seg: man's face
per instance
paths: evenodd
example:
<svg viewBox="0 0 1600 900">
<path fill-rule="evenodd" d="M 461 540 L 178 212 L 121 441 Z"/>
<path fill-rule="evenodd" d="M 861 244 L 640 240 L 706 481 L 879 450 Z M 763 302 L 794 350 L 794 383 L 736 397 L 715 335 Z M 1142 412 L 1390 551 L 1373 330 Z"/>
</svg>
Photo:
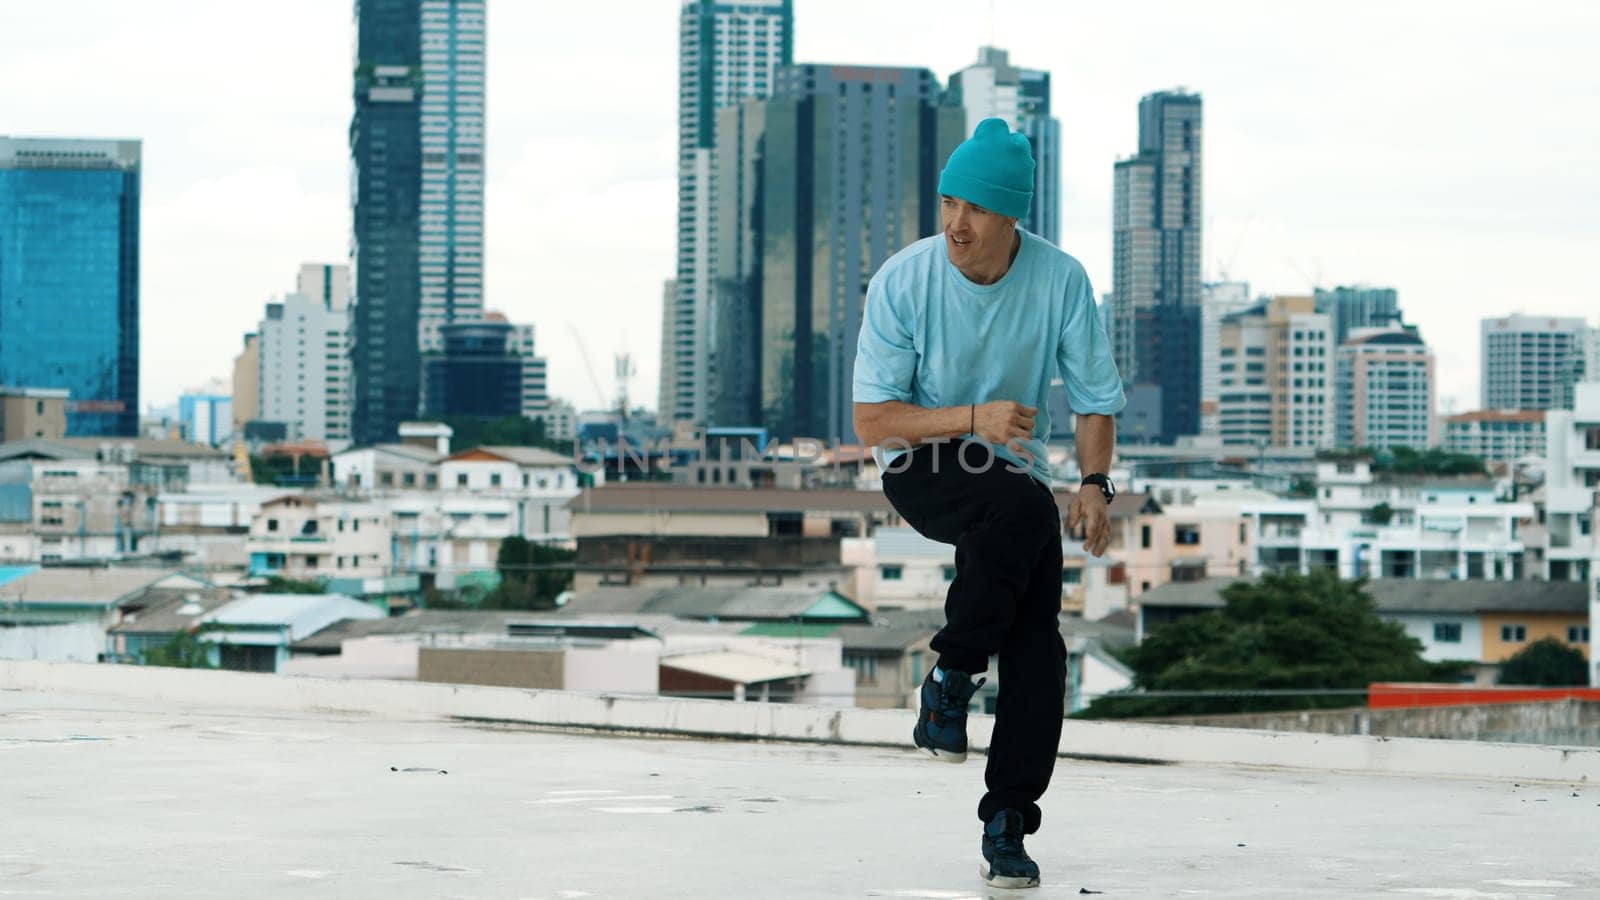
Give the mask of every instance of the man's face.
<svg viewBox="0 0 1600 900">
<path fill-rule="evenodd" d="M 1015 220 L 951 196 L 941 194 L 942 227 L 950 259 L 961 267 L 982 266 L 1008 260 L 1012 249 Z"/>
</svg>

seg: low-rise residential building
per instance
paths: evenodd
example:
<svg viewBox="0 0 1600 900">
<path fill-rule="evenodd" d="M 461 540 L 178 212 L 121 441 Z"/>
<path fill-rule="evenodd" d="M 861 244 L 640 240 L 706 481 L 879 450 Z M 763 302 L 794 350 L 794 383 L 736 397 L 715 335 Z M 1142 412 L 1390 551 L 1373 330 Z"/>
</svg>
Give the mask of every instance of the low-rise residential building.
<svg viewBox="0 0 1600 900">
<path fill-rule="evenodd" d="M 438 463 L 448 454 L 432 448 L 409 444 L 381 444 L 347 449 L 332 456 L 332 482 L 338 489 L 370 494 L 400 491 L 435 490 L 439 487 Z"/>
<path fill-rule="evenodd" d="M 113 561 L 150 552 L 155 523 L 148 492 L 129 484 L 129 466 L 86 458 L 48 459 L 15 458 L 0 463 L 0 562 Z"/>
<path fill-rule="evenodd" d="M 197 639 L 208 647 L 208 664 L 225 669 L 277 673 L 288 662 L 293 644 L 339 621 L 350 619 L 380 619 L 386 616 L 382 610 L 339 594 L 256 594 L 230 602 L 200 616 L 195 625 Z"/>
<path fill-rule="evenodd" d="M 1548 444 L 1545 456 L 1544 517 L 1549 540 L 1545 552 L 1546 575 L 1552 581 L 1569 578 L 1587 583 L 1590 599 L 1591 682 L 1600 687 L 1600 602 L 1600 381 L 1589 381 L 1573 386 L 1574 404 L 1572 410 L 1552 410 L 1547 414 Z"/>
<path fill-rule="evenodd" d="M 184 564 L 211 570 L 247 568 L 249 563 L 247 541 L 251 523 L 266 502 L 300 493 L 297 489 L 251 484 L 201 485 L 184 492 L 164 493 L 157 496 L 157 520 L 153 546 L 155 552 L 180 555 Z"/>
<path fill-rule="evenodd" d="M 250 575 L 274 575 L 294 579 L 313 579 L 383 575 L 391 571 L 391 528 L 386 508 L 377 503 L 324 494 L 289 495 L 262 504 L 251 523 L 248 539 Z"/>
<path fill-rule="evenodd" d="M 1546 442 L 1545 410 L 1477 410 L 1447 417 L 1444 421 L 1443 448 L 1448 451 L 1474 456 L 1489 462 L 1514 463 L 1527 457 L 1543 455 Z"/>
<path fill-rule="evenodd" d="M 1316 518 L 1306 523 L 1300 535 L 1301 569 L 1334 568 L 1343 578 L 1512 580 L 1522 577 L 1525 547 L 1520 532 L 1521 523 L 1535 515 L 1531 502 L 1501 500 L 1495 482 L 1484 476 L 1405 476 L 1374 473 L 1369 459 L 1351 459 L 1319 462 L 1316 484 Z"/>
<path fill-rule="evenodd" d="M 107 652 L 107 632 L 130 611 L 214 587 L 202 579 L 170 570 L 126 567 L 63 567 L 16 566 L 0 568 L 0 657 L 95 663 Z"/>
</svg>

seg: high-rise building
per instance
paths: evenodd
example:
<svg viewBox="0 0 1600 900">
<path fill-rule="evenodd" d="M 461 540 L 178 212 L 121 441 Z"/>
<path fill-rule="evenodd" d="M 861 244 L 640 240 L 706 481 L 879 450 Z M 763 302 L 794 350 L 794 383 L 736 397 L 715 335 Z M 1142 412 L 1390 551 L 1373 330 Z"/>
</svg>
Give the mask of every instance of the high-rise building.
<svg viewBox="0 0 1600 900">
<path fill-rule="evenodd" d="M 793 0 L 683 0 L 680 17 L 678 224 L 676 289 L 669 295 L 661 360 L 660 421 L 706 422 L 716 363 L 714 343 L 712 281 L 715 276 L 716 110 L 746 99 L 769 97 L 775 85 L 777 69 L 793 60 Z"/>
<path fill-rule="evenodd" d="M 1433 355 L 1412 326 L 1391 325 L 1385 328 L 1356 329 L 1337 350 L 1337 446 L 1348 448 L 1390 449 L 1403 446 L 1421 451 L 1435 444 L 1434 424 L 1435 364 Z"/>
<path fill-rule="evenodd" d="M 1220 380 L 1220 364 L 1219 343 L 1222 323 L 1225 318 L 1251 306 L 1248 282 L 1218 282 L 1205 284 L 1202 291 L 1201 332 L 1201 433 L 1211 435 L 1219 434 L 1218 404 Z"/>
<path fill-rule="evenodd" d="M 480 319 L 483 308 L 483 181 L 485 0 L 356 0 L 355 110 L 350 132 L 353 175 L 351 259 L 355 276 L 352 310 L 353 436 L 363 444 L 395 439 L 398 424 L 419 414 L 422 353 L 440 349 L 439 328 L 452 321 Z"/>
<path fill-rule="evenodd" d="M 1335 407 L 1333 323 L 1330 316 L 1314 312 L 1312 297 L 1274 297 L 1224 319 L 1219 328 L 1219 432 L 1224 444 L 1284 448 L 1321 448 L 1331 445 L 1334 434 Z"/>
<path fill-rule="evenodd" d="M 1356 285 L 1337 287 L 1331 290 L 1315 289 L 1316 311 L 1333 317 L 1336 345 L 1342 345 L 1352 330 L 1360 328 L 1382 327 L 1403 322 L 1395 289 Z"/>
<path fill-rule="evenodd" d="M 658 412 L 666 421 L 666 411 L 672 407 L 672 382 L 667 376 L 667 362 L 673 351 L 673 320 L 675 309 L 676 281 L 668 278 L 663 284 L 660 338 L 660 379 L 658 385 Z"/>
<path fill-rule="evenodd" d="M 548 390 L 548 368 L 546 358 L 537 354 L 535 339 L 535 326 L 531 324 L 514 325 L 510 339 L 510 351 L 518 357 L 521 366 L 520 413 L 524 418 L 544 421 L 546 429 L 546 437 L 550 436 L 553 422 L 552 405 Z M 494 318 L 497 314 L 489 313 L 487 318 Z"/>
<path fill-rule="evenodd" d="M 428 416 L 473 416 L 490 419 L 521 415 L 523 362 L 510 345 L 516 327 L 500 318 L 453 322 L 440 328 L 444 344 L 440 353 L 430 355 L 426 362 L 424 410 Z"/>
<path fill-rule="evenodd" d="M 1600 327 L 1588 326 L 1580 336 L 1578 347 L 1568 354 L 1566 362 L 1558 367 L 1556 408 L 1570 410 L 1576 408 L 1576 386 L 1583 383 L 1600 382 Z"/>
<path fill-rule="evenodd" d="M 350 323 L 349 271 L 346 266 L 309 264 L 299 269 L 296 291 L 266 305 L 264 317 L 258 325 L 258 377 L 259 405 L 255 420 L 283 423 L 287 440 L 317 440 L 338 451 L 350 443 Z"/>
<path fill-rule="evenodd" d="M 187 391 L 179 396 L 179 418 L 185 438 L 191 442 L 217 447 L 232 441 L 234 416 L 231 395 L 226 391 L 227 385 L 220 381 L 192 391 Z"/>
<path fill-rule="evenodd" d="M 971 135 L 980 121 L 990 117 L 1002 118 L 1016 131 L 1025 135 L 1030 143 L 1035 164 L 1035 182 L 1029 214 L 1019 223 L 1026 229 L 1054 243 L 1059 243 L 1060 191 L 1060 121 L 1051 115 L 1049 71 L 1021 68 L 1009 63 L 1007 50 L 980 46 L 977 63 L 951 75 L 945 98 L 947 104 L 962 107 L 966 113 L 965 133 Z"/>
<path fill-rule="evenodd" d="M 0 138 L 0 387 L 67 390 L 66 429 L 68 436 L 135 436 L 139 432 L 139 279 L 141 144 L 137 141 Z"/>
<path fill-rule="evenodd" d="M 801 64 L 781 71 L 774 98 L 727 107 L 718 114 L 717 292 L 719 368 L 714 425 L 760 425 L 782 440 L 800 436 L 853 443 L 852 372 L 866 288 L 874 272 L 895 252 L 938 229 L 937 178 L 945 160 L 964 137 L 965 116 L 960 108 L 942 105 L 938 80 L 926 69 Z"/>
<path fill-rule="evenodd" d="M 1562 393 L 1560 375 L 1571 372 L 1575 358 L 1582 356 L 1588 325 L 1584 319 L 1531 316 L 1520 314 L 1486 319 L 1481 321 L 1481 406 L 1486 409 L 1555 409 Z"/>
<path fill-rule="evenodd" d="M 1200 432 L 1201 357 L 1202 97 L 1179 90 L 1153 93 L 1140 99 L 1138 154 L 1114 165 L 1112 348 L 1126 384 L 1160 386 L 1160 441 L 1167 442 Z"/>
</svg>

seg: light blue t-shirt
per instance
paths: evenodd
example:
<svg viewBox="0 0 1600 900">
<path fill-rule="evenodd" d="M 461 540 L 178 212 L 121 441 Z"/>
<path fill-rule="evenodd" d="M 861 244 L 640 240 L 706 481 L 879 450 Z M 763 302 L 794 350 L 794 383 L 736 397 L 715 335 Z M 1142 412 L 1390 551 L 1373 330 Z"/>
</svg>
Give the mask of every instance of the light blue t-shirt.
<svg viewBox="0 0 1600 900">
<path fill-rule="evenodd" d="M 943 233 L 919 240 L 890 258 L 869 282 L 854 371 L 854 402 L 900 401 L 931 409 L 1009 399 L 1038 409 L 1032 438 L 1013 444 L 1030 457 L 991 443 L 1000 465 L 1012 462 L 1049 487 L 1051 478 L 1044 440 L 1051 432 L 1046 402 L 1051 382 L 1059 373 L 1071 408 L 1077 414 L 1117 414 L 1125 404 L 1121 383 L 1094 301 L 1090 282 L 1080 262 L 1050 243 L 1018 227 L 1022 243 L 1007 273 L 993 285 L 973 284 L 950 262 Z M 978 466 L 988 457 L 979 450 L 968 450 L 967 462 Z M 884 462 L 891 465 L 906 450 L 885 448 Z"/>
</svg>

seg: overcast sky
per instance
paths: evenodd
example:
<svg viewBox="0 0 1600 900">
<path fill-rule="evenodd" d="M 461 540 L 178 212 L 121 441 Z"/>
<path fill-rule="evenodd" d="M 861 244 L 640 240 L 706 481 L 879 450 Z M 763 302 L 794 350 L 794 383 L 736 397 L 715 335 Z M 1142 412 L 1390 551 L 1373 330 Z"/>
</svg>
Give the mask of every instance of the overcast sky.
<svg viewBox="0 0 1600 900">
<path fill-rule="evenodd" d="M 1398 288 L 1402 309 L 1439 356 L 1439 387 L 1446 410 L 1478 405 L 1479 318 L 1513 311 L 1600 319 L 1600 65 L 1600 3 L 1171 2 L 796 0 L 796 61 L 929 66 L 944 82 L 992 39 L 1020 65 L 1052 71 L 1055 114 L 1062 120 L 1063 247 L 1083 261 L 1100 292 L 1109 289 L 1112 162 L 1135 149 L 1138 97 L 1181 84 L 1204 95 L 1205 275 L 1248 280 L 1256 293 L 1307 293 L 1311 287 L 1361 282 Z M 271 4 L 183 0 L 0 0 L 0 135 L 143 139 L 142 397 L 146 405 L 172 402 L 179 391 L 231 373 L 231 361 L 270 297 L 288 291 L 301 261 L 345 261 L 349 234 L 347 130 L 351 113 L 352 4 L 346 0 L 275 0 Z M 655 406 L 662 281 L 674 273 L 678 0 L 583 3 L 489 0 L 486 295 L 488 307 L 536 324 L 553 392 L 587 409 L 601 402 L 572 337 L 581 334 L 609 402 L 613 353 L 631 352 L 638 368 L 631 396 Z"/>
</svg>

